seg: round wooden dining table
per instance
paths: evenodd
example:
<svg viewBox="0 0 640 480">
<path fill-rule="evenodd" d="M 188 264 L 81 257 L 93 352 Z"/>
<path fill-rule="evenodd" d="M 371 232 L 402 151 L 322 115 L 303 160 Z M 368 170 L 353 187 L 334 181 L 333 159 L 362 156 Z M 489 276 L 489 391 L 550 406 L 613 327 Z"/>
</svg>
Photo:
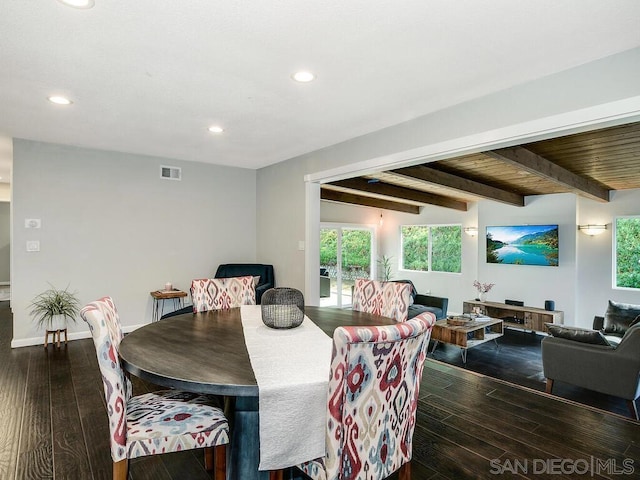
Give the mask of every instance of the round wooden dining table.
<svg viewBox="0 0 640 480">
<path fill-rule="evenodd" d="M 260 454 L 259 447 L 259 420 L 258 403 L 259 391 L 245 343 L 239 307 L 226 310 L 213 310 L 201 313 L 176 315 L 144 326 L 126 335 L 120 345 L 119 352 L 124 369 L 140 378 L 160 386 L 195 392 L 226 396 L 225 412 L 229 419 L 231 428 L 231 442 L 227 464 L 227 478 L 247 480 L 268 479 L 268 472 L 258 470 Z M 367 313 L 335 308 L 306 306 L 305 315 L 330 337 L 338 326 L 389 325 L 396 323 L 393 319 Z"/>
</svg>

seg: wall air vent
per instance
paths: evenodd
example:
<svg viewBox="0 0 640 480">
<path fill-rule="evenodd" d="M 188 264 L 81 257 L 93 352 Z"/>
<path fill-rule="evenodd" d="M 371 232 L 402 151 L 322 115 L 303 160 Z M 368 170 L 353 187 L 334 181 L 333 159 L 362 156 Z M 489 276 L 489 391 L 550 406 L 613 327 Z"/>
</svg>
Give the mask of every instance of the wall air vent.
<svg viewBox="0 0 640 480">
<path fill-rule="evenodd" d="M 162 179 L 173 180 L 181 180 L 181 167 L 164 166 L 160 166 L 160 176 Z"/>
</svg>

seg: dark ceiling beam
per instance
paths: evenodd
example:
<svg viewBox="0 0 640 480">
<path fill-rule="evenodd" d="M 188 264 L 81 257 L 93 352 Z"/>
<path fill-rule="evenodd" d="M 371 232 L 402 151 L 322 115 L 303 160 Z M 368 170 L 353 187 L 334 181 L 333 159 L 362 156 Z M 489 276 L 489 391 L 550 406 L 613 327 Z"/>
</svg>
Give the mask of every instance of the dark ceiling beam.
<svg viewBox="0 0 640 480">
<path fill-rule="evenodd" d="M 521 207 L 524 206 L 524 196 L 465 178 L 424 166 L 415 166 L 392 170 L 392 173 L 409 177 L 433 184 L 469 194 L 507 204 Z"/>
<path fill-rule="evenodd" d="M 609 190 L 593 180 L 577 175 L 562 167 L 533 152 L 522 147 L 512 147 L 483 152 L 486 156 L 505 162 L 536 175 L 566 187 L 575 193 L 601 202 L 609 202 Z"/>
<path fill-rule="evenodd" d="M 327 188 L 321 188 L 321 199 L 370 207 L 397 211 L 407 213 L 416 214 L 420 214 L 420 207 L 419 206 L 390 201 L 377 198 L 364 196 L 335 190 L 331 190 Z"/>
<path fill-rule="evenodd" d="M 467 211 L 467 203 L 444 196 L 422 191 L 399 186 L 383 182 L 370 182 L 368 178 L 358 177 L 355 178 L 331 182 L 332 185 L 354 190 L 386 196 L 399 198 L 425 204 L 430 204 L 462 211 Z"/>
</svg>

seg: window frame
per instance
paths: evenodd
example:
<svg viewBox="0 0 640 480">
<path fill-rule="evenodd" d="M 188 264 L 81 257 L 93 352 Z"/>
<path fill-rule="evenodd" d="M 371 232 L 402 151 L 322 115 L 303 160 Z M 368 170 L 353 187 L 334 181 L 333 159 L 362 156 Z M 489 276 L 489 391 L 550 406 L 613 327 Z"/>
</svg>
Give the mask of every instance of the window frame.
<svg viewBox="0 0 640 480">
<path fill-rule="evenodd" d="M 343 252 L 342 243 L 344 230 L 354 230 L 367 231 L 370 235 L 371 242 L 370 275 L 370 279 L 377 279 L 377 269 L 378 241 L 378 228 L 376 225 L 368 224 L 342 223 L 330 222 L 320 222 L 319 235 L 320 238 L 322 230 L 338 230 L 337 245 L 337 275 L 336 284 L 338 291 L 342 292 L 343 284 L 342 256 Z M 348 307 L 351 304 L 343 302 L 343 296 L 341 293 L 338 297 L 336 306 L 340 308 Z M 322 242 L 319 240 L 320 248 Z M 320 257 L 320 250 L 318 254 Z"/>
<path fill-rule="evenodd" d="M 640 291 L 640 286 L 634 287 L 618 286 L 617 282 L 618 278 L 618 220 L 623 219 L 634 219 L 640 222 L 640 215 L 622 215 L 614 217 L 612 224 L 613 233 L 612 240 L 612 289 L 625 291 L 638 292 Z"/>
<path fill-rule="evenodd" d="M 433 273 L 455 275 L 462 275 L 462 244 L 462 223 L 447 223 L 445 224 L 414 224 L 400 225 L 400 241 L 399 270 L 408 272 L 425 273 Z M 433 270 L 432 266 L 433 254 L 433 244 L 432 229 L 440 227 L 458 227 L 460 231 L 460 272 L 450 272 L 437 270 Z M 405 267 L 404 262 L 404 238 L 403 229 L 406 227 L 423 227 L 428 229 L 427 262 L 427 270 L 414 270 Z"/>
</svg>

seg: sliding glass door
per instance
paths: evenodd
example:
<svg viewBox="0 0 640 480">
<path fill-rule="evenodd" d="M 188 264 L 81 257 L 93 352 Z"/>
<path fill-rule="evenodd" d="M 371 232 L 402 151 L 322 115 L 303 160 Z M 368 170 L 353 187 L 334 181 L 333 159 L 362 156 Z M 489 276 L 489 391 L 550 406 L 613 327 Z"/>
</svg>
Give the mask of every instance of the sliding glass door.
<svg viewBox="0 0 640 480">
<path fill-rule="evenodd" d="M 320 231 L 320 306 L 329 306 L 346 307 L 352 304 L 352 289 L 356 278 L 372 278 L 372 266 L 374 265 L 375 249 L 373 240 L 375 231 L 373 227 L 363 226 L 332 225 L 322 223 Z"/>
</svg>

